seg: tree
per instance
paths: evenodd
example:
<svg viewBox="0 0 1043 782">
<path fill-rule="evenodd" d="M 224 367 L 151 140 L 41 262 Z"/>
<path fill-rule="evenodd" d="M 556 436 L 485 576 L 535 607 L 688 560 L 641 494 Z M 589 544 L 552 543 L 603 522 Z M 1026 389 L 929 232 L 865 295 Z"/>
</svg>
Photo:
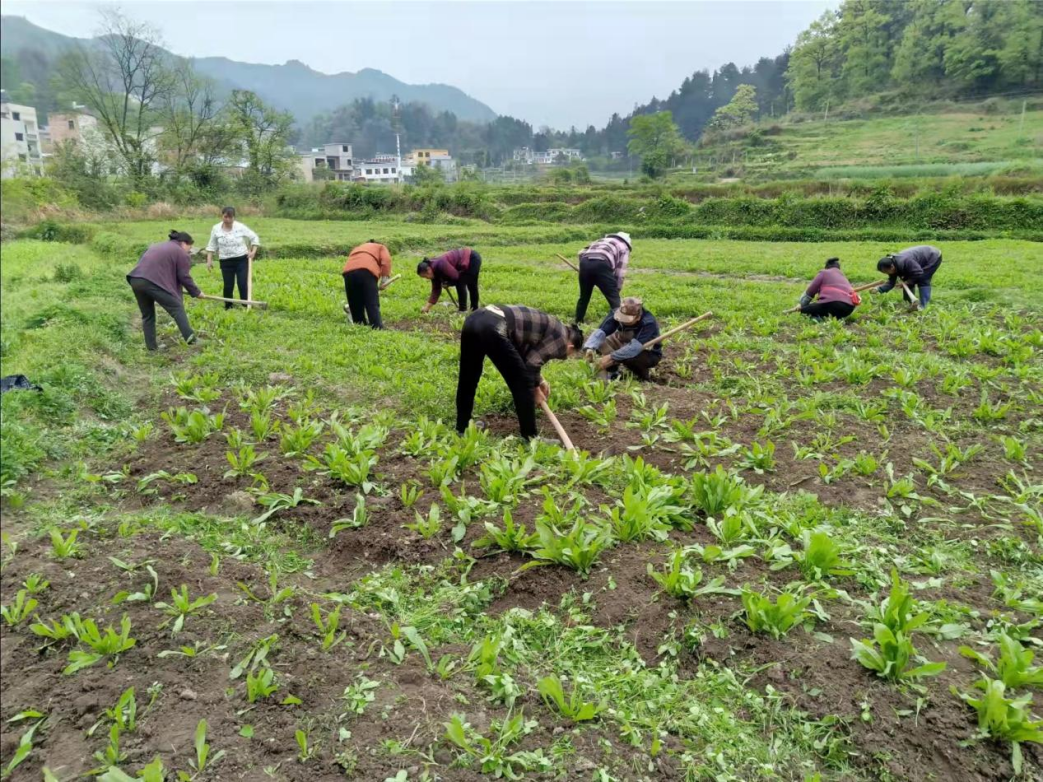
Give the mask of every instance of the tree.
<svg viewBox="0 0 1043 782">
<path fill-rule="evenodd" d="M 710 130 L 720 131 L 748 124 L 754 120 L 758 111 L 758 106 L 755 88 L 747 83 L 739 86 L 734 96 L 728 104 L 717 109 L 709 125 Z"/>
<path fill-rule="evenodd" d="M 845 78 L 846 93 L 850 96 L 859 96 L 876 92 L 887 86 L 891 69 L 891 41 L 889 31 L 890 16 L 879 11 L 876 4 L 870 0 L 846 0 L 841 8 L 838 28 L 839 40 L 844 56 L 843 71 Z"/>
<path fill-rule="evenodd" d="M 835 12 L 828 11 L 798 35 L 795 47 L 790 57 L 786 76 L 792 90 L 797 109 L 806 110 L 818 110 L 833 96 L 836 87 L 835 78 L 841 58 L 837 38 L 837 17 Z"/>
<path fill-rule="evenodd" d="M 137 182 L 150 175 L 156 152 L 155 143 L 158 131 L 152 129 L 158 110 L 173 88 L 166 55 L 162 48 L 159 33 L 149 25 L 130 20 L 117 10 L 102 11 L 102 25 L 97 47 L 88 48 L 79 46 L 60 60 L 57 70 L 59 82 L 76 99 L 90 108 L 106 131 L 127 173 Z"/>
<path fill-rule="evenodd" d="M 216 99 L 213 82 L 209 79 L 198 76 L 187 61 L 182 61 L 171 71 L 172 89 L 165 95 L 159 110 L 163 129 L 160 141 L 162 149 L 168 153 L 175 179 L 179 178 L 192 163 L 204 166 L 213 164 L 233 147 L 236 136 L 235 129 L 223 121 L 221 108 Z"/>
<path fill-rule="evenodd" d="M 1007 36 L 1003 46 L 999 52 L 999 59 L 1006 80 L 1012 84 L 1025 85 L 1034 84 L 1038 87 L 1043 81 L 1043 9 L 1037 0 L 1011 0 L 1004 8 L 1010 19 Z"/>
<path fill-rule="evenodd" d="M 421 186 L 444 184 L 445 180 L 444 172 L 440 169 L 430 165 L 423 164 L 419 164 L 414 167 L 411 179 L 413 184 Z"/>
<path fill-rule="evenodd" d="M 663 174 L 676 158 L 684 153 L 686 146 L 669 110 L 653 114 L 633 117 L 630 122 L 628 149 L 630 154 L 640 156 L 642 160 L 642 170 L 649 176 L 654 178 Z"/>
<path fill-rule="evenodd" d="M 233 90 L 229 103 L 232 121 L 237 129 L 246 155 L 250 178 L 247 182 L 248 186 L 264 187 L 275 184 L 287 174 L 290 167 L 292 154 L 289 143 L 294 118 L 287 112 L 281 112 L 266 104 L 253 92 L 246 90 Z"/>
</svg>

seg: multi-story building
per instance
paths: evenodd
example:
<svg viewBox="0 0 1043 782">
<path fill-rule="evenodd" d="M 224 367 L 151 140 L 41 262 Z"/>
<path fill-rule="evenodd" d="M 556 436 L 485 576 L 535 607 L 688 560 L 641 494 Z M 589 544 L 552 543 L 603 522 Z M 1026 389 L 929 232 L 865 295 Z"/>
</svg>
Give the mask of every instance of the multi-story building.
<svg viewBox="0 0 1043 782">
<path fill-rule="evenodd" d="M 403 158 L 403 163 L 411 166 L 422 165 L 429 165 L 433 159 L 438 159 L 450 157 L 448 149 L 420 148 L 414 149 Z"/>
<path fill-rule="evenodd" d="M 336 142 L 326 144 L 320 149 L 314 149 L 310 152 L 299 154 L 299 163 L 302 179 L 306 182 L 312 182 L 318 179 L 330 179 L 340 181 L 351 181 L 355 176 L 356 172 L 351 143 Z M 316 175 L 317 171 L 324 172 Z"/>
<path fill-rule="evenodd" d="M 532 165 L 546 166 L 583 160 L 581 150 L 573 148 L 555 148 L 540 152 L 535 151 L 527 147 L 523 147 L 514 150 L 512 157 L 514 161 Z"/>
<path fill-rule="evenodd" d="M 98 133 L 98 121 L 94 116 L 77 110 L 84 107 L 74 104 L 71 112 L 55 113 L 49 114 L 49 126 L 50 141 L 54 146 L 66 141 L 81 143 Z"/>
<path fill-rule="evenodd" d="M 0 157 L 2 161 L 3 177 L 7 178 L 26 172 L 36 175 L 42 175 L 43 171 L 39 129 L 35 108 L 10 102 L 5 92 L 0 91 Z"/>
<path fill-rule="evenodd" d="M 400 169 L 397 156 L 389 154 L 378 154 L 372 158 L 359 161 L 355 177 L 356 181 L 388 183 L 400 182 L 404 174 Z"/>
</svg>

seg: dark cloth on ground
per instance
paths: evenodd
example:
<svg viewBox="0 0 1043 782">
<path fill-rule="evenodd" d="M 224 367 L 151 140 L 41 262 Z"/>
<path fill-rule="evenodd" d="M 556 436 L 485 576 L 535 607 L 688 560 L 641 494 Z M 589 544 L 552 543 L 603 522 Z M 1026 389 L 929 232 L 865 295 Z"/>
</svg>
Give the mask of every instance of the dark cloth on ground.
<svg viewBox="0 0 1043 782">
<path fill-rule="evenodd" d="M 579 282 L 580 292 L 576 308 L 576 323 L 582 323 L 585 317 L 593 291 L 596 287 L 604 295 L 609 305 L 610 313 L 615 311 L 620 305 L 620 290 L 618 281 L 611 264 L 608 260 L 596 257 L 581 257 L 579 263 Z"/>
<path fill-rule="evenodd" d="M 30 382 L 26 376 L 19 374 L 15 375 L 11 375 L 0 378 L 0 393 L 6 393 L 12 391 L 34 391 L 38 392 L 43 390 L 41 387 Z"/>
<path fill-rule="evenodd" d="M 156 318 L 155 305 L 159 304 L 173 318 L 186 342 L 193 343 L 195 337 L 184 308 L 183 300 L 180 295 L 174 295 L 164 288 L 149 280 L 128 275 L 127 279 L 135 295 L 142 318 L 142 329 L 147 350 L 153 351 L 158 348 L 156 336 Z"/>
<path fill-rule="evenodd" d="M 352 320 L 355 324 L 368 325 L 375 329 L 383 329 L 380 309 L 378 280 L 368 268 L 358 268 L 350 271 L 343 273 L 346 296 Z"/>
<path fill-rule="evenodd" d="M 201 296 L 201 292 L 191 276 L 191 261 L 188 253 L 179 242 L 171 240 L 150 245 L 141 256 L 136 266 L 128 273 L 127 277 L 147 280 L 181 300 L 183 287 L 193 297 Z"/>
<path fill-rule="evenodd" d="M 247 255 L 220 260 L 220 266 L 223 282 L 223 298 L 233 298 L 236 285 L 238 285 L 240 300 L 248 300 L 248 289 L 249 260 Z M 234 306 L 240 306 L 226 301 L 224 309 L 230 309 Z"/>
</svg>

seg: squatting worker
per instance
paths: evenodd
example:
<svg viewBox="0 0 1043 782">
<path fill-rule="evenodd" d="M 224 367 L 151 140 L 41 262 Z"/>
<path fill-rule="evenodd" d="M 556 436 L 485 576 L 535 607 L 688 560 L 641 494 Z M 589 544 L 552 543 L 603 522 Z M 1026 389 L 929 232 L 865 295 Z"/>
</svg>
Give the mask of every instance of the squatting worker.
<svg viewBox="0 0 1043 782">
<path fill-rule="evenodd" d="M 462 329 L 459 376 L 456 401 L 457 409 L 456 430 L 461 433 L 466 430 L 472 415 L 476 390 L 483 372 L 485 357 L 489 358 L 503 377 L 512 394 L 522 437 L 529 439 L 536 436 L 535 405 L 549 398 L 550 387 L 541 375 L 541 368 L 549 360 L 567 358 L 580 349 L 584 337 L 577 325 L 566 326 L 560 320 L 540 310 L 523 306 L 487 306 L 467 316 Z"/>
<path fill-rule="evenodd" d="M 626 297 L 620 307 L 606 318 L 599 327 L 590 334 L 583 346 L 589 361 L 598 360 L 601 369 L 612 378 L 617 377 L 620 364 L 642 380 L 648 380 L 650 371 L 662 360 L 661 342 L 645 351 L 644 344 L 658 337 L 661 331 L 654 315 L 645 308 L 640 298 Z M 600 351 L 601 359 L 596 358 Z"/>
<path fill-rule="evenodd" d="M 590 244 L 578 254 L 579 262 L 579 279 L 580 293 L 576 310 L 576 323 L 583 323 L 592 293 L 596 286 L 606 298 L 611 312 L 620 307 L 620 297 L 632 249 L 630 234 L 618 231 Z"/>
<path fill-rule="evenodd" d="M 194 240 L 188 233 L 171 230 L 168 241 L 153 244 L 143 253 L 134 269 L 126 277 L 133 291 L 142 316 L 142 326 L 146 348 L 150 351 L 157 351 L 155 304 L 159 304 L 173 318 L 186 342 L 190 344 L 196 342 L 196 336 L 190 325 L 183 305 L 182 288 L 195 298 L 201 297 L 202 293 L 190 274 L 191 263 L 189 252 Z"/>
<path fill-rule="evenodd" d="M 466 247 L 452 250 L 440 256 L 430 259 L 426 257 L 418 264 L 417 273 L 420 277 L 430 280 L 432 288 L 430 297 L 421 311 L 426 314 L 439 300 L 443 287 L 456 286 L 458 310 L 462 312 L 467 310 L 469 291 L 470 295 L 470 309 L 475 312 L 479 306 L 479 295 L 478 280 L 482 259 L 480 254 L 471 248 Z"/>
<path fill-rule="evenodd" d="M 826 261 L 824 269 L 819 272 L 801 297 L 799 303 L 801 313 L 818 320 L 828 317 L 842 319 L 851 315 L 857 305 L 861 303 L 860 297 L 841 270 L 839 258 L 831 258 Z"/>
<path fill-rule="evenodd" d="M 249 298 L 248 285 L 249 265 L 253 260 L 260 243 L 259 236 L 244 224 L 235 220 L 236 210 L 231 206 L 227 206 L 222 209 L 222 220 L 212 228 L 208 244 L 205 249 L 208 271 L 213 269 L 213 253 L 217 251 L 223 280 L 223 298 L 230 298 L 234 297 L 234 287 L 238 285 L 240 299 L 245 300 Z M 225 309 L 232 309 L 232 303 L 226 302 Z"/>
<path fill-rule="evenodd" d="M 932 279 L 942 262 L 942 253 L 938 248 L 928 245 L 921 245 L 908 248 L 895 254 L 890 254 L 879 260 L 877 264 L 878 270 L 889 275 L 889 281 L 875 290 L 876 293 L 885 293 L 894 288 L 899 278 L 910 288 L 916 287 L 921 308 L 926 308 L 931 298 Z"/>
<path fill-rule="evenodd" d="M 383 329 L 380 310 L 379 289 L 386 286 L 391 275 L 392 261 L 391 254 L 386 246 L 371 240 L 354 248 L 349 254 L 342 273 L 344 280 L 347 302 L 345 309 L 349 311 L 352 320 L 355 324 L 368 325 L 375 329 Z"/>
</svg>

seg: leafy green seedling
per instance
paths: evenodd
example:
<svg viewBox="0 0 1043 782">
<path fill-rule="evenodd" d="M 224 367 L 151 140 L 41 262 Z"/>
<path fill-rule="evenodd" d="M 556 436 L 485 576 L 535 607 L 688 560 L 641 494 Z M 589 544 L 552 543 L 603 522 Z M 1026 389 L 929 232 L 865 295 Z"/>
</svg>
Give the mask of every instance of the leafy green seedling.
<svg viewBox="0 0 1043 782">
<path fill-rule="evenodd" d="M 23 583 L 23 585 L 28 593 L 34 595 L 39 594 L 45 590 L 50 586 L 50 582 L 38 573 L 33 572 L 29 575 Z"/>
<path fill-rule="evenodd" d="M 895 633 L 883 624 L 874 624 L 874 639 L 858 641 L 851 639 L 853 657 L 865 667 L 875 672 L 881 677 L 895 681 L 915 679 L 939 674 L 947 667 L 945 662 L 927 662 L 915 667 L 909 665 L 916 652 L 911 639 L 901 631 Z"/>
<path fill-rule="evenodd" d="M 15 626 L 20 624 L 32 614 L 38 604 L 37 600 L 28 596 L 28 590 L 24 589 L 18 591 L 12 604 L 0 607 L 0 614 L 8 626 Z"/>
<path fill-rule="evenodd" d="M 136 640 L 130 636 L 131 624 L 129 617 L 123 615 L 119 632 L 110 626 L 101 631 L 92 619 L 82 620 L 76 612 L 69 617 L 69 628 L 80 643 L 90 650 L 74 649 L 69 653 L 69 663 L 63 671 L 66 676 L 107 659 L 110 668 L 116 664 L 120 655 L 136 645 Z"/>
<path fill-rule="evenodd" d="M 76 558 L 81 557 L 81 550 L 77 540 L 79 533 L 79 529 L 74 529 L 69 531 L 67 536 L 63 537 L 59 530 L 53 529 L 49 532 L 52 546 L 52 556 L 57 559 Z"/>
<path fill-rule="evenodd" d="M 584 701 L 580 695 L 578 689 L 574 687 L 570 697 L 566 698 L 563 686 L 560 679 L 556 676 L 547 676 L 538 681 L 538 690 L 549 708 L 555 707 L 564 716 L 574 722 L 593 721 L 605 706 Z"/>
<path fill-rule="evenodd" d="M 351 519 L 340 519 L 333 522 L 330 530 L 329 537 L 333 538 L 342 531 L 348 529 L 358 529 L 364 527 L 368 521 L 368 512 L 366 507 L 365 496 L 362 494 L 356 494 L 356 503 Z"/>
<path fill-rule="evenodd" d="M 160 625 L 161 629 L 173 621 L 172 633 L 176 634 L 181 631 L 187 616 L 215 602 L 217 598 L 217 594 L 212 594 L 198 598 L 193 601 L 189 599 L 187 585 L 181 584 L 180 592 L 176 589 L 171 589 L 172 603 L 168 604 L 164 602 L 155 603 L 156 607 L 171 617 Z"/>
<path fill-rule="evenodd" d="M 363 714 L 368 704 L 373 702 L 376 697 L 375 690 L 380 686 L 378 682 L 367 678 L 364 674 L 357 674 L 355 683 L 345 688 L 341 698 L 346 701 L 348 712 L 357 715 Z"/>
<path fill-rule="evenodd" d="M 959 696 L 977 712 L 980 732 L 981 736 L 1000 740 L 1010 741 L 1012 745 L 1012 764 L 1016 775 L 1020 776 L 1023 770 L 1023 756 L 1020 744 L 1024 742 L 1043 743 L 1043 721 L 1034 720 L 1031 713 L 1032 695 L 1028 694 L 1012 699 L 1005 696 L 1006 687 L 1002 681 L 987 678 L 975 685 L 984 692 L 979 698 L 964 693 Z"/>
<path fill-rule="evenodd" d="M 226 753 L 223 749 L 211 755 L 211 745 L 206 742 L 208 722 L 204 719 L 198 723 L 194 739 L 194 745 L 196 753 L 195 759 L 189 761 L 192 768 L 199 774 L 212 767 L 222 759 Z"/>
<path fill-rule="evenodd" d="M 338 604 L 335 609 L 329 612 L 323 617 L 320 607 L 317 603 L 311 603 L 311 609 L 312 617 L 322 639 L 322 651 L 327 651 L 343 641 L 346 636 L 346 631 L 342 631 L 338 636 L 339 624 L 342 606 Z"/>
<path fill-rule="evenodd" d="M 249 477 L 255 470 L 255 466 L 267 458 L 267 454 L 258 454 L 252 444 L 246 444 L 239 447 L 237 451 L 226 451 L 226 458 L 231 468 L 224 473 L 224 478 L 243 477 Z"/>
<path fill-rule="evenodd" d="M 485 522 L 486 536 L 473 543 L 476 548 L 494 547 L 499 550 L 507 552 L 520 552 L 529 549 L 538 542 L 539 536 L 534 533 L 529 533 L 524 524 L 515 524 L 510 510 L 505 510 L 503 517 L 503 527 L 500 528 L 490 522 Z"/>
<path fill-rule="evenodd" d="M 260 700 L 265 699 L 273 694 L 279 689 L 279 685 L 275 681 L 275 675 L 273 670 L 265 665 L 256 675 L 252 672 L 248 672 L 246 682 L 248 702 L 252 704 Z"/>
<path fill-rule="evenodd" d="M 299 749 L 298 756 L 298 762 L 305 763 L 314 757 L 318 749 L 316 745 L 310 745 L 308 739 L 307 735 L 303 730 L 297 729 L 295 732 L 295 739 Z"/>
<path fill-rule="evenodd" d="M 309 498 L 304 498 L 302 487 L 295 487 L 292 495 L 275 492 L 268 492 L 260 494 L 256 499 L 259 504 L 267 508 L 265 512 L 253 519 L 252 524 L 262 524 L 274 514 L 283 510 L 296 508 L 302 504 L 319 505 L 319 501 Z"/>
<path fill-rule="evenodd" d="M 402 525 L 407 529 L 414 531 L 426 540 L 435 537 L 442 529 L 440 506 L 433 503 L 430 507 L 428 515 L 426 517 L 415 511 L 416 521 L 412 524 L 408 524 Z"/>
<path fill-rule="evenodd" d="M 683 549 L 676 549 L 661 570 L 657 571 L 651 563 L 647 563 L 646 572 L 668 595 L 685 601 L 707 594 L 736 594 L 737 591 L 724 588 L 725 576 L 717 576 L 705 585 L 700 587 L 703 577 L 702 568 L 689 566 Z"/>
<path fill-rule="evenodd" d="M 967 646 L 962 646 L 958 649 L 962 655 L 973 660 L 1000 680 L 1006 687 L 1011 689 L 1023 687 L 1043 688 L 1043 666 L 1032 665 L 1035 652 L 1022 646 L 1020 642 L 1006 633 L 1001 633 L 999 637 L 1000 655 L 998 661 L 994 663 L 991 658 L 976 651 Z"/>
<path fill-rule="evenodd" d="M 611 532 L 606 528 L 577 519 L 567 533 L 562 534 L 553 525 L 538 519 L 536 523 L 536 531 L 539 538 L 539 545 L 530 553 L 536 561 L 522 566 L 524 568 L 553 563 L 563 565 L 576 571 L 581 577 L 586 577 L 602 552 L 612 545 Z"/>
<path fill-rule="evenodd" d="M 742 601 L 747 625 L 752 632 L 768 633 L 776 639 L 780 638 L 796 625 L 802 623 L 808 615 L 807 609 L 813 599 L 798 592 L 783 591 L 773 602 L 770 596 L 747 589 L 742 592 Z"/>
</svg>

